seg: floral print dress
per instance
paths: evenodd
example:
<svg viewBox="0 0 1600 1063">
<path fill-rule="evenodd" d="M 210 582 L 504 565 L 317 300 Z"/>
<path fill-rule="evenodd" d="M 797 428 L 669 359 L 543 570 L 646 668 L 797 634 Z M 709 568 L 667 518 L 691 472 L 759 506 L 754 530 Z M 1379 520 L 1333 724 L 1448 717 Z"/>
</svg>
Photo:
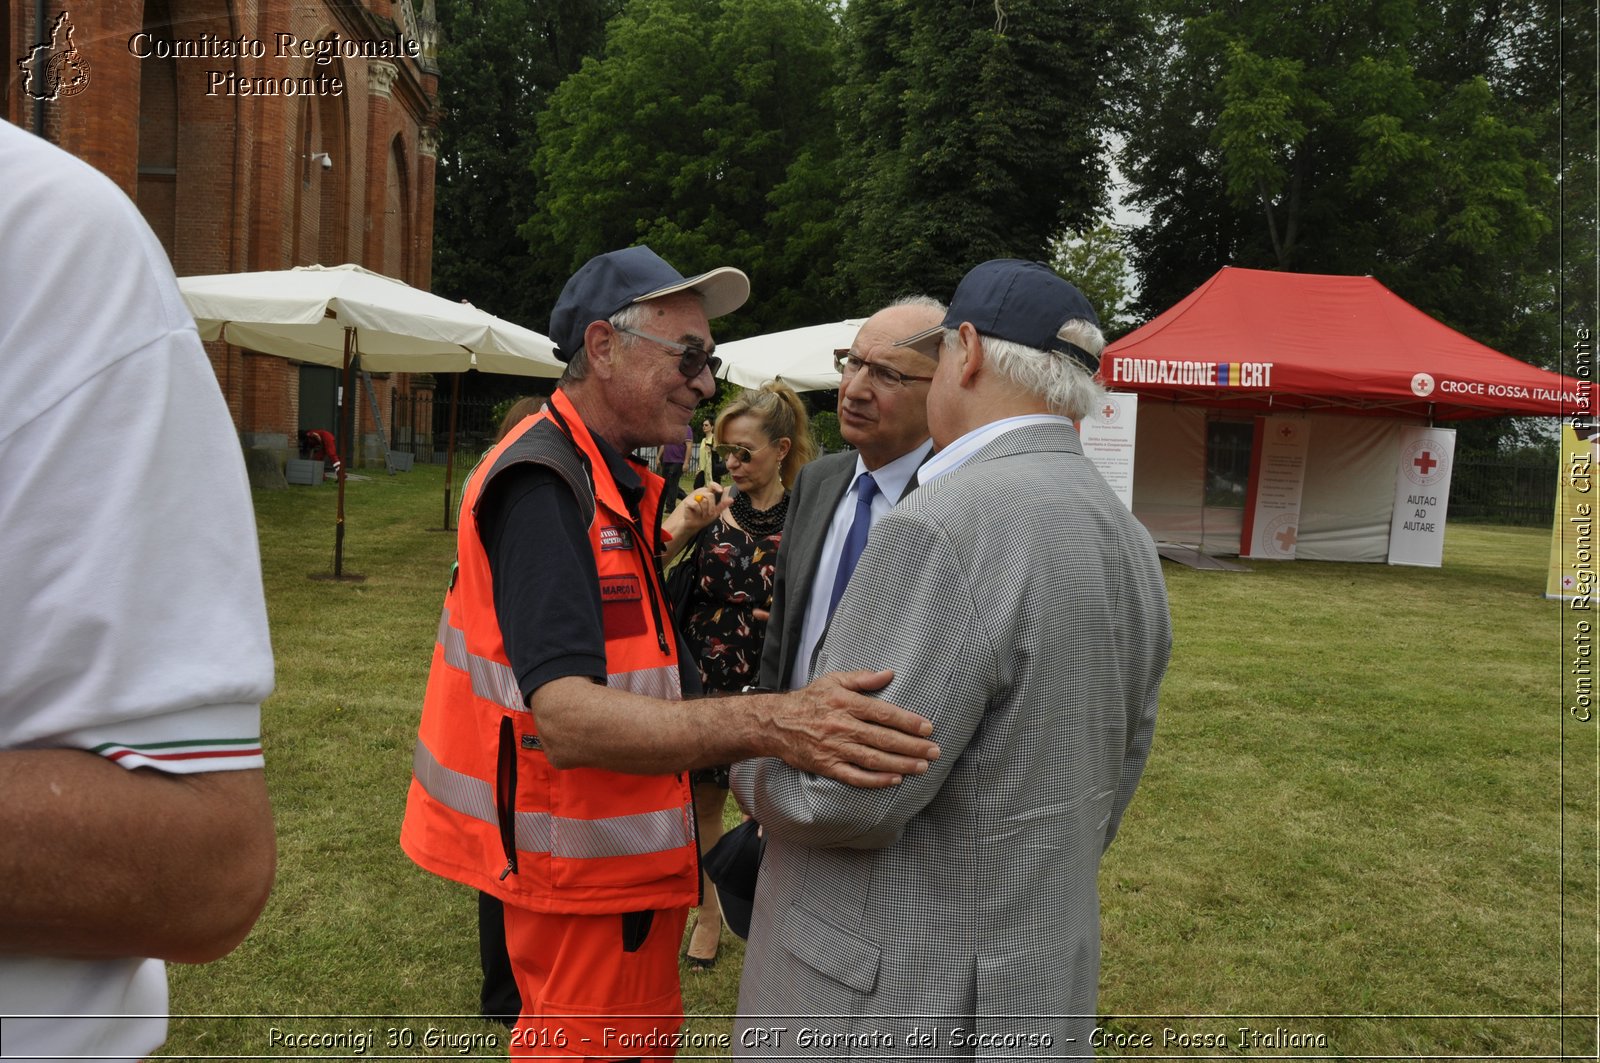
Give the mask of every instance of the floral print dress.
<svg viewBox="0 0 1600 1063">
<path fill-rule="evenodd" d="M 702 684 L 707 692 L 735 692 L 757 680 L 766 624 L 753 616 L 754 609 L 771 610 L 776 557 L 782 530 L 757 537 L 718 519 L 699 543 L 697 555 L 683 562 L 695 565 L 692 598 L 685 627 L 686 640 L 697 655 Z"/>
</svg>

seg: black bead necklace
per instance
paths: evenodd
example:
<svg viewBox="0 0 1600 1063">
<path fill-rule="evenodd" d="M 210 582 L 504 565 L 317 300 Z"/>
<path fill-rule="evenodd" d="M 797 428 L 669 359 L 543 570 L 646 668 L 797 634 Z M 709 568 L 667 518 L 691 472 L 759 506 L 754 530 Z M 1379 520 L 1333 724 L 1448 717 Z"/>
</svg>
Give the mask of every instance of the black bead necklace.
<svg viewBox="0 0 1600 1063">
<path fill-rule="evenodd" d="M 731 512 L 738 525 L 753 537 L 766 537 L 782 530 L 785 521 L 789 499 L 787 490 L 773 507 L 763 511 L 755 509 L 749 495 L 741 491 L 736 496 L 731 507 Z"/>
</svg>

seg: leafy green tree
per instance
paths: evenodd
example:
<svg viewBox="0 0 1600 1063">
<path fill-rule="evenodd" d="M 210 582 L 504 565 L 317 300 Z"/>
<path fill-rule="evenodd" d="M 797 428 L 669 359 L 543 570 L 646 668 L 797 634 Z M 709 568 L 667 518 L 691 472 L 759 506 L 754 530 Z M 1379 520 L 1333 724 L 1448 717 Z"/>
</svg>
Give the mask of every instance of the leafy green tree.
<svg viewBox="0 0 1600 1063">
<path fill-rule="evenodd" d="M 532 211 L 536 187 L 525 167 L 537 144 L 536 117 L 553 88 L 601 46 L 606 18 L 620 5 L 611 0 L 437 0 L 442 35 L 439 51 L 441 122 L 437 172 L 433 288 L 438 295 L 469 300 L 491 312 L 542 332 L 547 326 L 549 307 L 565 278 L 565 259 L 528 245 L 515 228 Z"/>
<path fill-rule="evenodd" d="M 1148 316 L 1174 303 L 1222 265 L 1375 276 L 1402 296 L 1470 336 L 1530 361 L 1548 363 L 1554 299 L 1553 84 L 1536 71 L 1548 58 L 1551 34 L 1538 3 L 1424 3 L 1419 0 L 1323 0 L 1291 5 L 1278 0 L 1240 0 L 1222 8 L 1195 0 L 1154 0 L 1150 5 L 1144 78 L 1126 109 L 1127 141 L 1121 160 L 1132 184 L 1132 200 L 1150 213 L 1152 222 L 1134 236 L 1134 259 L 1142 278 L 1141 311 Z"/>
<path fill-rule="evenodd" d="M 1222 7 L 1197 0 L 1150 0 L 1141 66 L 1148 74 L 1126 102 L 1122 167 L 1132 183 L 1131 200 L 1149 213 L 1152 222 L 1134 235 L 1133 258 L 1142 280 L 1139 313 L 1147 317 L 1173 304 L 1223 265 L 1336 274 L 1372 275 L 1422 310 L 1490 346 L 1539 365 L 1553 365 L 1556 302 L 1554 25 L 1547 0 L 1506 0 L 1489 6 L 1466 0 L 1310 0 L 1237 0 Z M 1511 426 L 1499 421 L 1463 425 L 1462 452 L 1492 452 Z"/>
<path fill-rule="evenodd" d="M 1132 299 L 1131 286 L 1132 277 L 1125 250 L 1126 236 L 1110 223 L 1102 221 L 1083 232 L 1062 237 L 1052 244 L 1049 263 L 1061 275 L 1078 287 L 1096 309 L 1102 330 L 1109 341 L 1127 331 L 1133 321 L 1127 312 Z"/>
<path fill-rule="evenodd" d="M 1110 101 L 1120 70 L 1117 49 L 1133 36 L 1133 0 L 1092 4 L 1039 0 L 997 0 L 992 4 L 952 4 L 927 0 L 851 0 L 844 12 L 850 62 L 840 110 L 847 116 L 847 193 L 840 290 L 850 312 L 867 313 L 896 296 L 920 290 L 946 299 L 971 265 L 996 256 L 1044 260 L 1054 234 L 1086 227 L 1103 210 L 1108 182 L 1101 137 L 1109 127 Z"/>
<path fill-rule="evenodd" d="M 539 197 L 521 231 L 533 242 L 558 250 L 568 271 L 600 252 L 644 241 L 685 273 L 724 264 L 738 265 L 752 277 L 752 301 L 717 330 L 725 337 L 816 322 L 827 314 L 821 307 L 837 238 L 838 138 L 833 103 L 839 26 L 827 0 L 632 0 L 608 27 L 603 55 L 589 60 L 553 94 L 539 121 L 540 144 L 532 159 Z"/>
<path fill-rule="evenodd" d="M 1593 5 L 1561 6 L 1560 60 L 1562 121 L 1561 218 L 1562 227 L 1561 262 L 1562 369 L 1570 374 L 1586 369 L 1581 379 L 1596 381 L 1596 334 L 1600 329 L 1600 300 L 1596 289 L 1600 210 L 1600 179 L 1596 155 L 1597 103 L 1600 97 L 1596 73 L 1600 66 L 1596 52 L 1597 36 Z"/>
</svg>

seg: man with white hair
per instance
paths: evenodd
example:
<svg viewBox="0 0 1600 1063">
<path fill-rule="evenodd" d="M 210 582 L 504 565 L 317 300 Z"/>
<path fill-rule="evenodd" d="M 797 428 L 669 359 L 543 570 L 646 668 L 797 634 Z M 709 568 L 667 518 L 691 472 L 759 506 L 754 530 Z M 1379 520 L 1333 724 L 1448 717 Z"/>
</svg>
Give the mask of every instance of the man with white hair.
<svg viewBox="0 0 1600 1063">
<path fill-rule="evenodd" d="M 750 291 L 746 275 L 728 266 L 688 278 L 643 244 L 595 256 L 568 280 L 552 312 L 550 332 L 567 370 L 545 407 L 510 431 L 472 472 L 464 491 L 455 568 L 445 598 L 424 703 L 401 843 L 419 866 L 502 901 L 507 951 L 523 1009 L 509 1045 L 513 1056 L 631 1059 L 671 1055 L 683 1020 L 677 958 L 689 907 L 698 902 L 700 875 L 688 770 L 771 754 L 854 785 L 891 786 L 939 754 L 925 720 L 858 692 L 880 686 L 887 676 L 870 672 L 822 677 L 801 691 L 739 698 L 698 698 L 698 673 L 673 624 L 658 560 L 669 548 L 660 517 L 664 481 L 630 454 L 640 448 L 681 438 L 694 408 L 714 393 L 717 364 L 709 321 L 742 306 Z M 705 499 L 700 523 L 726 504 Z"/>
<path fill-rule="evenodd" d="M 938 452 L 919 470 L 920 487 L 877 523 L 833 617 L 816 665 L 819 672 L 874 664 L 896 672 L 880 696 L 932 719 L 943 755 L 928 772 L 887 790 L 857 790 L 766 758 L 734 766 L 733 790 L 767 835 L 741 991 L 735 1047 L 741 1056 L 1049 1057 L 1092 1055 L 1099 954 L 1097 869 L 1137 785 L 1152 740 L 1159 685 L 1170 653 L 1170 623 L 1160 565 L 1151 541 L 1084 456 L 1073 423 L 1095 405 L 1101 391 L 1092 378 L 1103 342 L 1093 308 L 1077 289 L 1038 263 L 996 259 L 964 277 L 941 324 L 899 342 L 938 359 L 926 409 Z M 773 1034 L 792 1016 L 805 1016 L 806 1038 Z"/>
</svg>

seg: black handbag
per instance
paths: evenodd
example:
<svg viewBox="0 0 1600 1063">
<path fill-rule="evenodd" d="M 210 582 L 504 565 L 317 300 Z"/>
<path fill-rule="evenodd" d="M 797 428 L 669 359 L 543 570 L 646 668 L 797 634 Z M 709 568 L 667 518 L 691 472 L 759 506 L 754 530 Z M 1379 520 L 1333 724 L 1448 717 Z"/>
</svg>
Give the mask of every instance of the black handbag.
<svg viewBox="0 0 1600 1063">
<path fill-rule="evenodd" d="M 676 562 L 666 573 L 665 590 L 675 629 L 681 634 L 685 633 L 687 621 L 694 594 L 698 570 L 698 557 L 701 549 L 709 545 L 709 535 L 714 525 L 707 525 L 677 558 Z M 698 647 L 690 645 L 691 652 L 697 655 Z"/>
</svg>

